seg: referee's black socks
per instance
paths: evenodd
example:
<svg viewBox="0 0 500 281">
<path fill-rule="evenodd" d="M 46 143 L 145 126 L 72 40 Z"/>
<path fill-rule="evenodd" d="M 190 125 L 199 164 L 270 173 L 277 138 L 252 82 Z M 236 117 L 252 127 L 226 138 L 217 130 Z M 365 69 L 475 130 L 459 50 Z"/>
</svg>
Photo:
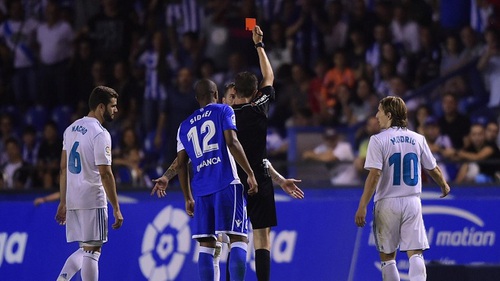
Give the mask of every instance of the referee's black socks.
<svg viewBox="0 0 500 281">
<path fill-rule="evenodd" d="M 270 279 L 270 251 L 266 249 L 257 249 L 255 252 L 255 258 L 256 274 L 258 281 L 269 281 Z"/>
</svg>

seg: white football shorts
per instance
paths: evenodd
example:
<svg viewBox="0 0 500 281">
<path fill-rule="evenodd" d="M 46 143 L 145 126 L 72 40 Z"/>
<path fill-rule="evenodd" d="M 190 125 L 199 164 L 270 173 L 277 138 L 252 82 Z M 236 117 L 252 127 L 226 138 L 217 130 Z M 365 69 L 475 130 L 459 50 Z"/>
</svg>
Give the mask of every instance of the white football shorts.
<svg viewBox="0 0 500 281">
<path fill-rule="evenodd" d="M 107 208 L 99 208 L 95 209 L 90 209 L 68 210 L 66 216 L 66 234 L 67 242 L 72 242 L 76 241 L 85 246 L 100 246 L 107 241 L 108 223 L 108 215 Z"/>
<path fill-rule="evenodd" d="M 423 220 L 422 213 L 421 199 L 416 196 L 407 196 L 409 197 L 386 198 L 380 200 L 375 203 L 374 210 L 374 218 L 373 231 L 378 252 L 389 254 L 395 252 L 399 247 L 401 251 L 416 250 L 425 250 L 429 248 L 429 245 Z"/>
</svg>

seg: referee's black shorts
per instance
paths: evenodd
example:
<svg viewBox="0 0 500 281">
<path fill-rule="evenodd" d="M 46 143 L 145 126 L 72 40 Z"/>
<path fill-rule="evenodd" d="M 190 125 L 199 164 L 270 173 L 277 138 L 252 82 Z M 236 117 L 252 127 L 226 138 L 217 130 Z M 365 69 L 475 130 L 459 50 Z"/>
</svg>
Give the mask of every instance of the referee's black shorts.
<svg viewBox="0 0 500 281">
<path fill-rule="evenodd" d="M 277 226 L 277 221 L 276 208 L 274 194 L 274 187 L 271 178 L 267 177 L 261 180 L 258 179 L 258 193 L 254 195 L 247 197 L 247 207 L 248 215 L 252 224 L 252 229 L 260 229 L 270 227 Z M 248 188 L 246 182 L 245 183 L 245 187 Z"/>
</svg>

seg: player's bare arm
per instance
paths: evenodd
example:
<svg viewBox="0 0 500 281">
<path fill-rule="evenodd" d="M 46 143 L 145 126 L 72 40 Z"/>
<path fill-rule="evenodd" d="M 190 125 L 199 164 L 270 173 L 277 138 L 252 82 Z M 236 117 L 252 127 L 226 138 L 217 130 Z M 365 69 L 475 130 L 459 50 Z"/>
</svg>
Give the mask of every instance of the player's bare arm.
<svg viewBox="0 0 500 281">
<path fill-rule="evenodd" d="M 248 176 L 247 181 L 249 185 L 249 189 L 248 194 L 253 195 L 258 192 L 258 185 L 256 180 L 254 174 L 253 170 L 251 168 L 247 158 L 234 130 L 225 130 L 224 133 L 226 144 L 231 153 L 236 161 L 242 168 Z"/>
<path fill-rule="evenodd" d="M 439 166 L 435 166 L 437 167 L 431 170 L 428 170 L 429 174 L 433 179 L 440 187 L 441 188 L 442 194 L 440 197 L 440 198 L 444 198 L 445 197 L 449 194 L 451 190 L 443 175 L 441 170 L 440 170 Z"/>
<path fill-rule="evenodd" d="M 264 47 L 257 47 L 257 51 L 259 58 L 259 63 L 263 79 L 261 83 L 261 87 L 272 86 L 274 81 L 274 74 L 271 65 L 264 49 Z M 258 46 L 259 43 L 263 43 L 263 33 L 259 26 L 255 26 L 255 27 L 252 31 L 252 38 L 255 45 Z"/>
<path fill-rule="evenodd" d="M 284 192 L 288 194 L 292 197 L 296 199 L 303 199 L 304 197 L 304 192 L 295 184 L 301 182 L 301 180 L 293 179 L 295 178 L 287 179 L 285 178 L 279 173 L 275 170 L 271 162 L 266 159 L 264 160 L 267 161 L 269 167 L 269 171 L 271 176 L 271 179 L 282 188 Z"/>
<path fill-rule="evenodd" d="M 155 179 L 151 180 L 156 183 L 155 184 L 150 194 L 151 195 L 152 195 L 156 192 L 159 199 L 165 196 L 166 196 L 166 190 L 168 186 L 168 184 L 178 173 L 178 163 L 177 158 L 176 158 L 162 176 L 162 177 Z"/>
<path fill-rule="evenodd" d="M 67 182 L 67 178 L 66 174 L 67 164 L 66 151 L 62 150 L 61 156 L 60 169 L 59 186 L 60 184 L 60 201 L 55 218 L 55 219 L 60 225 L 64 225 L 66 222 L 66 198 Z"/>
<path fill-rule="evenodd" d="M 188 156 L 185 150 L 178 151 L 177 161 L 178 169 L 178 174 L 181 187 L 184 196 L 186 213 L 190 216 L 194 216 L 194 206 L 195 202 L 192 195 L 191 189 L 189 184 L 188 173 Z"/>
<path fill-rule="evenodd" d="M 114 215 L 115 221 L 112 226 L 113 229 L 117 229 L 121 227 L 123 223 L 123 217 L 121 213 L 116 190 L 116 186 L 114 176 L 110 165 L 99 165 L 98 167 L 104 189 L 105 189 L 108 199 L 113 209 L 113 213 Z"/>
<path fill-rule="evenodd" d="M 375 192 L 377 184 L 380 178 L 381 174 L 381 170 L 377 169 L 371 168 L 365 182 L 363 194 L 362 195 L 355 216 L 355 222 L 358 227 L 364 227 L 366 224 L 366 219 L 367 207 L 371 199 Z"/>
</svg>

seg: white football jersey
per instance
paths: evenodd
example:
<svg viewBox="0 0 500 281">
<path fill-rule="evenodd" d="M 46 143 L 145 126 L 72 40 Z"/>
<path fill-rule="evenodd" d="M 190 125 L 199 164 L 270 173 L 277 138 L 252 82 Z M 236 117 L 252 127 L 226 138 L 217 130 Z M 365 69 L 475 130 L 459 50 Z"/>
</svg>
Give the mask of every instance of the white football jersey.
<svg viewBox="0 0 500 281">
<path fill-rule="evenodd" d="M 66 204 L 68 210 L 100 208 L 107 206 L 107 199 L 98 168 L 98 165 L 111 165 L 112 160 L 111 153 L 111 138 L 109 133 L 100 123 L 96 118 L 90 117 L 84 117 L 77 120 L 64 131 L 63 148 L 66 152 L 67 160 L 67 187 Z"/>
<path fill-rule="evenodd" d="M 381 170 L 381 177 L 377 185 L 374 201 L 385 198 L 398 197 L 417 195 L 421 193 L 421 167 L 430 170 L 436 168 L 436 161 L 432 154 L 424 136 L 410 130 L 403 128 L 392 127 L 370 137 L 364 168 L 367 169 L 373 168 Z"/>
</svg>

